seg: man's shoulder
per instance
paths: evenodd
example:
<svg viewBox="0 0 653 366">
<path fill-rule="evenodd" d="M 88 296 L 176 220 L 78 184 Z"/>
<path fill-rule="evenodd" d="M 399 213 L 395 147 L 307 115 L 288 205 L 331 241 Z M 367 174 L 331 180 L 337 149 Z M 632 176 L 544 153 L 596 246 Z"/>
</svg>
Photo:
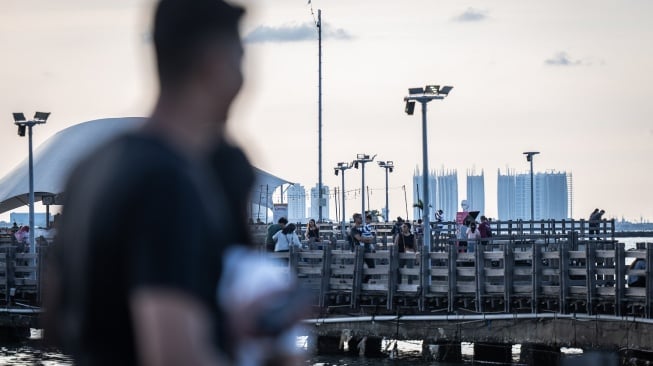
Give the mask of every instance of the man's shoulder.
<svg viewBox="0 0 653 366">
<path fill-rule="evenodd" d="M 119 136 L 100 146 L 76 165 L 68 176 L 66 184 L 66 203 L 79 202 L 83 207 L 85 201 L 87 206 L 92 202 L 116 203 L 120 200 L 136 198 L 146 192 L 152 195 L 164 195 L 173 191 L 178 192 L 183 178 L 178 178 L 184 175 L 182 159 L 176 156 L 172 150 L 146 137 L 142 137 L 135 134 Z"/>
<path fill-rule="evenodd" d="M 106 177 L 114 177 L 124 181 L 142 178 L 146 180 L 148 173 L 157 172 L 176 174 L 180 172 L 179 167 L 183 165 L 183 160 L 179 154 L 175 153 L 173 149 L 161 141 L 155 138 L 136 133 L 129 133 L 117 137 L 103 144 L 81 161 L 75 168 L 73 174 L 81 178 L 91 176 L 102 175 Z"/>
</svg>

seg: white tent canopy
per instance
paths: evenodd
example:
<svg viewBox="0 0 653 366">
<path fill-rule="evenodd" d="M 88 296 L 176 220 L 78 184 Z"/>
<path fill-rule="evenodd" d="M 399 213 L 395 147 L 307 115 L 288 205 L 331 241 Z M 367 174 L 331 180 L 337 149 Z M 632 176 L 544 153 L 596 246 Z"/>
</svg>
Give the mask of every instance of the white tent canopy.
<svg viewBox="0 0 653 366">
<path fill-rule="evenodd" d="M 137 127 L 147 119 L 138 117 L 129 118 L 112 118 L 89 121 L 70 127 L 59 132 L 50 138 L 36 149 L 33 157 L 35 201 L 39 201 L 45 196 L 58 195 L 63 193 L 65 182 L 71 171 L 80 160 L 98 146 L 121 133 Z M 0 180 L 0 213 L 6 212 L 28 204 L 29 200 L 29 183 L 28 160 L 26 159 Z M 278 187 L 289 182 L 255 167 L 256 175 L 256 187 L 267 186 L 271 193 Z M 258 204 L 258 194 L 252 194 L 252 203 Z M 270 202 L 260 202 L 264 206 L 271 207 Z"/>
</svg>

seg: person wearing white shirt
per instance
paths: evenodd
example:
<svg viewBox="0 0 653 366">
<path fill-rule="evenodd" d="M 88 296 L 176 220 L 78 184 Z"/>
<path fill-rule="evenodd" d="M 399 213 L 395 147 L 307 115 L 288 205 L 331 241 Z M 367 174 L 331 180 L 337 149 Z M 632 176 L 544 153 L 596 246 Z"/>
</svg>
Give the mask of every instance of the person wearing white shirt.
<svg viewBox="0 0 653 366">
<path fill-rule="evenodd" d="M 476 242 L 481 239 L 481 235 L 479 230 L 477 228 L 476 222 L 471 222 L 469 227 L 466 232 L 466 235 L 468 240 L 467 247 L 467 251 L 471 253 L 474 252 Z"/>
<path fill-rule="evenodd" d="M 302 244 L 296 232 L 296 226 L 290 222 L 284 229 L 277 231 L 273 236 L 273 240 L 276 242 L 274 250 L 276 252 L 282 252 L 290 250 L 290 246 L 294 246 L 301 249 Z"/>
</svg>

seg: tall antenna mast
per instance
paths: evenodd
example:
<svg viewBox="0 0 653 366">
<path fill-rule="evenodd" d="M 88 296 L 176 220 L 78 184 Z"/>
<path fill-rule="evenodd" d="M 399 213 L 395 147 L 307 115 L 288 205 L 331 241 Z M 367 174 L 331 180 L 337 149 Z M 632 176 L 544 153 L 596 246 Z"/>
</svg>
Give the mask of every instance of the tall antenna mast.
<svg viewBox="0 0 653 366">
<path fill-rule="evenodd" d="M 321 13 L 321 9 L 318 9 L 317 27 L 318 31 L 318 46 L 319 50 L 318 71 L 318 134 L 318 186 L 319 193 L 318 195 L 319 215 L 318 223 L 323 221 L 323 197 L 322 164 L 322 32 Z"/>
</svg>

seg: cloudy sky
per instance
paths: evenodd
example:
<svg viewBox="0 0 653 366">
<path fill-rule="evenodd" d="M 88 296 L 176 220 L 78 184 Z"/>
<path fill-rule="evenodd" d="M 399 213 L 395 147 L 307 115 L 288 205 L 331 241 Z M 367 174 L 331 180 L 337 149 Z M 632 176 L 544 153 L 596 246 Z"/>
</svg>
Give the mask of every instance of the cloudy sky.
<svg viewBox="0 0 653 366">
<path fill-rule="evenodd" d="M 390 215 L 406 215 L 402 185 L 406 185 L 411 206 L 412 174 L 421 164 L 421 117 L 404 115 L 402 100 L 408 88 L 432 83 L 455 86 L 447 100 L 429 103 L 429 153 L 431 169 L 458 169 L 460 199 L 464 198 L 466 171 L 485 171 L 487 215 L 496 216 L 496 173 L 507 168 L 526 173 L 528 166 L 521 152 L 531 150 L 541 151 L 535 161 L 535 171 L 566 171 L 573 174 L 574 218 L 586 217 L 594 207 L 605 208 L 609 217 L 653 220 L 652 166 L 653 148 L 653 104 L 650 100 L 653 58 L 653 2 L 646 0 L 560 0 L 538 1 L 498 0 L 452 1 L 428 0 L 390 1 L 313 0 L 313 9 L 322 8 L 324 27 L 323 60 L 324 103 L 323 140 L 324 182 L 332 188 L 341 184 L 331 168 L 339 161 L 351 161 L 357 153 L 378 154 L 377 159 L 394 161 L 397 167 L 390 177 Z M 152 0 L 2 0 L 0 15 L 0 49 L 4 50 L 0 70 L 0 111 L 7 123 L 0 124 L 1 176 L 26 157 L 27 142 L 16 135 L 10 112 L 52 111 L 48 124 L 35 129 L 36 146 L 61 129 L 87 120 L 119 116 L 147 116 L 157 95 L 149 33 Z M 248 81 L 230 115 L 231 132 L 243 143 L 256 166 L 309 187 L 317 182 L 317 33 L 307 0 L 241 1 L 250 9 L 242 28 L 246 43 L 245 73 Z M 365 178 L 371 189 L 371 207 L 381 209 L 384 204 L 384 170 L 369 164 Z M 360 188 L 360 171 L 349 170 L 347 188 Z M 361 197 L 351 194 L 347 204 L 352 210 L 359 207 Z"/>
</svg>

